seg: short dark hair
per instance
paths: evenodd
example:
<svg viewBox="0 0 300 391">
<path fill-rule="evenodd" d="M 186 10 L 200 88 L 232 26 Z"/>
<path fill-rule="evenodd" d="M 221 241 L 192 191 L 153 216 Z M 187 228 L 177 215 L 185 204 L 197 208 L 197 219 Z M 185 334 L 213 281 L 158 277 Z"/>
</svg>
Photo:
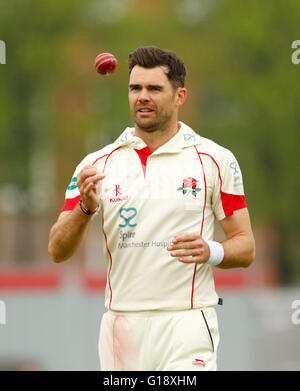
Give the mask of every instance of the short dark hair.
<svg viewBox="0 0 300 391">
<path fill-rule="evenodd" d="M 184 87 L 184 85 L 186 74 L 186 68 L 182 60 L 177 56 L 175 52 L 168 50 L 163 50 L 157 47 L 153 46 L 147 46 L 143 47 L 139 47 L 133 52 L 129 54 L 129 74 L 130 74 L 134 66 L 138 65 L 145 68 L 153 68 L 157 66 L 168 66 L 168 73 L 166 74 L 174 89 L 176 89 L 179 87 Z"/>
</svg>

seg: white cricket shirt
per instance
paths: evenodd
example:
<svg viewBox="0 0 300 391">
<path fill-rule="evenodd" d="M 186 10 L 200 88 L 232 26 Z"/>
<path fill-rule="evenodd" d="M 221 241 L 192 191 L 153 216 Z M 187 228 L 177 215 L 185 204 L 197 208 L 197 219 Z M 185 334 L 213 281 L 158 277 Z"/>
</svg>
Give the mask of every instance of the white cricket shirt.
<svg viewBox="0 0 300 391">
<path fill-rule="evenodd" d="M 80 199 L 76 178 L 79 171 L 86 165 L 93 165 L 106 174 L 99 190 L 99 202 L 101 207 L 103 236 L 103 244 L 107 273 L 107 281 L 105 295 L 105 304 L 107 308 L 117 311 L 175 310 L 213 306 L 218 302 L 211 266 L 207 264 L 186 264 L 171 256 L 166 248 L 176 234 L 188 232 L 199 232 L 205 240 L 213 240 L 215 218 L 221 220 L 233 214 L 234 210 L 246 207 L 241 171 L 235 158 L 230 151 L 205 138 L 201 137 L 185 124 L 180 121 L 180 129 L 174 137 L 152 153 L 142 139 L 133 135 L 135 128 L 127 128 L 115 142 L 98 151 L 86 156 L 77 167 L 67 190 L 65 204 L 62 210 L 72 210 Z"/>
</svg>

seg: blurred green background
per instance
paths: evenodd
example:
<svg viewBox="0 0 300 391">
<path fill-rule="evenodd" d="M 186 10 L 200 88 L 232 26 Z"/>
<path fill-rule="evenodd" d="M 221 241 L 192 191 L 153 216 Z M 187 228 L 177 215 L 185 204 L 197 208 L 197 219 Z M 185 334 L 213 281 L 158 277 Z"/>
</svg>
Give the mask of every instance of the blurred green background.
<svg viewBox="0 0 300 391">
<path fill-rule="evenodd" d="M 236 156 L 242 169 L 248 205 L 257 241 L 259 261 L 275 271 L 276 281 L 282 284 L 294 284 L 300 281 L 299 201 L 300 179 L 299 173 L 300 113 L 300 66 L 292 63 L 292 42 L 300 38 L 299 22 L 300 4 L 299 0 L 154 0 L 150 1 L 128 0 L 65 0 L 61 2 L 49 0 L 0 0 L 0 39 L 6 43 L 6 64 L 0 65 L 0 249 L 0 266 L 48 265 L 47 246 L 49 229 L 54 222 L 64 202 L 64 193 L 75 167 L 87 153 L 97 150 L 116 139 L 126 126 L 133 124 L 129 113 L 127 97 L 128 69 L 127 64 L 128 54 L 139 46 L 152 45 L 173 50 L 185 61 L 187 72 L 188 99 L 180 114 L 180 118 L 200 134 L 230 149 Z M 119 69 L 111 77 L 102 77 L 95 72 L 93 65 L 96 54 L 107 51 L 116 55 Z"/>
</svg>

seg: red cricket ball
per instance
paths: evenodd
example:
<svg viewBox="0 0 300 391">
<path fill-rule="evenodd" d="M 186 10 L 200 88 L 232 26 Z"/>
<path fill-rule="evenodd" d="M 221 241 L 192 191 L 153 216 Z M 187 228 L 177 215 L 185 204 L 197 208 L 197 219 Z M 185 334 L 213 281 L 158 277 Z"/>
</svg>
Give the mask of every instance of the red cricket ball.
<svg viewBox="0 0 300 391">
<path fill-rule="evenodd" d="M 102 53 L 98 55 L 97 56 L 95 60 L 94 66 L 97 72 L 103 75 L 109 75 L 115 71 L 117 67 L 117 61 L 114 55 L 113 55 L 109 53 Z"/>
</svg>

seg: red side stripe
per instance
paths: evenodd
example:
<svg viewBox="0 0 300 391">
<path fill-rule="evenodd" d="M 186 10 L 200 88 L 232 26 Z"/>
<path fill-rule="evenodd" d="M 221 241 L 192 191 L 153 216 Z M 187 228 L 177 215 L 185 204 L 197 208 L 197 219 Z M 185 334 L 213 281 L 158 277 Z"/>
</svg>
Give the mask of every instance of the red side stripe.
<svg viewBox="0 0 300 391">
<path fill-rule="evenodd" d="M 218 168 L 218 172 L 220 183 L 220 187 L 222 187 L 222 180 L 220 172 L 220 168 L 217 162 L 216 161 L 210 154 L 202 152 L 198 152 L 198 154 L 200 154 L 208 156 L 211 158 L 217 167 Z"/>
<path fill-rule="evenodd" d="M 93 165 L 99 160 L 106 156 L 108 156 L 108 154 L 104 154 L 106 155 L 103 155 L 95 160 L 92 164 Z"/>
<path fill-rule="evenodd" d="M 105 240 L 106 248 L 107 251 L 109 255 L 110 261 L 110 266 L 109 268 L 107 281 L 108 281 L 110 292 L 110 298 L 109 309 L 111 309 L 112 295 L 112 291 L 110 279 L 110 275 L 112 266 L 112 257 L 110 251 L 108 247 L 107 238 L 107 236 L 104 230 L 104 214 L 103 212 L 102 224 L 102 228 Z"/>
<path fill-rule="evenodd" d="M 107 156 L 105 161 L 102 173 L 102 175 L 105 171 L 106 165 L 109 158 L 112 154 L 113 153 L 120 148 L 122 147 L 120 146 L 118 147 L 112 151 L 107 155 L 105 156 Z"/>
<path fill-rule="evenodd" d="M 201 227 L 201 230 L 200 233 L 202 237 L 204 223 L 205 215 L 205 211 L 207 196 L 207 188 L 206 177 L 204 168 L 202 160 L 196 146 L 194 146 L 197 152 L 201 165 L 203 174 L 205 190 L 205 197 L 203 211 Z M 194 271 L 192 283 L 191 304 L 191 309 L 193 309 L 193 305 L 194 289 L 195 278 L 197 270 L 197 264 L 196 262 L 194 269 Z"/>
<path fill-rule="evenodd" d="M 205 172 L 202 160 L 199 154 L 198 155 L 201 163 L 204 180 L 205 190 L 205 198 L 204 203 L 203 214 L 201 228 L 201 236 L 203 232 L 204 221 L 205 217 L 205 212 L 207 197 L 207 185 Z M 197 148 L 196 149 L 197 151 Z"/>
<path fill-rule="evenodd" d="M 112 295 L 112 291 L 110 277 L 112 266 L 112 256 L 108 247 L 107 236 L 104 230 L 104 213 L 103 211 L 102 220 L 102 228 L 105 240 L 106 248 L 107 251 L 110 259 L 110 265 L 108 273 L 108 278 L 107 278 L 109 286 L 110 292 L 110 296 L 109 309 L 111 309 Z M 104 165 L 102 173 L 104 173 L 108 159 L 112 154 L 113 153 L 118 150 L 122 146 L 119 146 L 108 154 L 106 156 L 105 154 L 106 158 Z M 94 162 L 95 163 L 98 159 Z"/>
</svg>

